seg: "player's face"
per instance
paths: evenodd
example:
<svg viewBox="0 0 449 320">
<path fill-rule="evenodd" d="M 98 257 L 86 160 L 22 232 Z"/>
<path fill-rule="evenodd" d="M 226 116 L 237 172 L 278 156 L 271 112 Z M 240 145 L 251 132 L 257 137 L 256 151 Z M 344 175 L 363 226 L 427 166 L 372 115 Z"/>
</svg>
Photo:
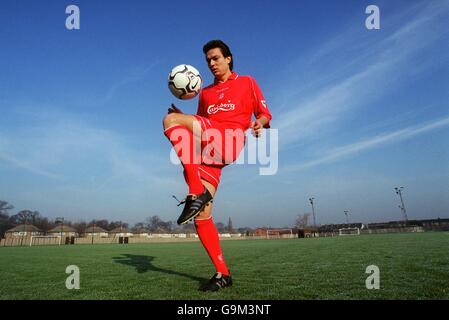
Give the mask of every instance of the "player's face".
<svg viewBox="0 0 449 320">
<path fill-rule="evenodd" d="M 209 68 L 216 79 L 221 80 L 226 78 L 231 72 L 229 65 L 231 61 L 231 57 L 224 57 L 222 53 L 220 48 L 213 48 L 206 53 L 206 59 Z"/>
</svg>

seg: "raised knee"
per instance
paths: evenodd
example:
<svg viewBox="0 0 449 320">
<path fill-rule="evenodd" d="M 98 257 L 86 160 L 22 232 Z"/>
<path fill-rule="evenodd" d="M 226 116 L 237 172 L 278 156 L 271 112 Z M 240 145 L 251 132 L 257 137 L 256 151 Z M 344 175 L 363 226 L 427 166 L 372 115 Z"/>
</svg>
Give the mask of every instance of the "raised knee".
<svg viewBox="0 0 449 320">
<path fill-rule="evenodd" d="M 176 123 L 177 115 L 175 113 L 171 113 L 164 116 L 163 121 L 163 125 L 164 129 L 166 129 L 172 125 Z"/>
</svg>

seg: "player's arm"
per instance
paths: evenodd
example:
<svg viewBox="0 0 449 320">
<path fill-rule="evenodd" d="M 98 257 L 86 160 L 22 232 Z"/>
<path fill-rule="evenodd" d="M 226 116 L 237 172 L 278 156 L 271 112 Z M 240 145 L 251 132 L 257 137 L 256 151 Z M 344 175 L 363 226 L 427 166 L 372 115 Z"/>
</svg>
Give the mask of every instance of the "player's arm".
<svg viewBox="0 0 449 320">
<path fill-rule="evenodd" d="M 273 118 L 269 110 L 262 92 L 256 81 L 252 78 L 250 78 L 251 82 L 251 86 L 252 92 L 254 99 L 254 107 L 253 112 L 256 118 L 256 119 L 251 125 L 252 133 L 256 138 L 261 136 L 263 128 L 270 128 L 270 120 Z"/>
<path fill-rule="evenodd" d="M 262 129 L 269 123 L 270 119 L 262 115 L 259 118 L 252 122 L 251 127 L 251 131 L 252 135 L 256 137 L 256 138 L 260 137 L 262 133 Z"/>
</svg>

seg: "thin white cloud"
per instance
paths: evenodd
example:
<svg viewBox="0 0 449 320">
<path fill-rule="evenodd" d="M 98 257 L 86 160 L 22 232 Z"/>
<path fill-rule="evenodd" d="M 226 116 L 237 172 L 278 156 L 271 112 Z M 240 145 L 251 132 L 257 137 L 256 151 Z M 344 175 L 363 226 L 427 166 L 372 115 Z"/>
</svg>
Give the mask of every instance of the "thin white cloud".
<svg viewBox="0 0 449 320">
<path fill-rule="evenodd" d="M 78 116 L 63 113 L 59 111 L 53 114 L 48 109 L 43 116 L 35 118 L 32 113 L 21 112 L 21 116 L 28 125 L 4 132 L 0 132 L 0 161 L 14 167 L 23 169 L 31 173 L 51 178 L 68 181 L 76 179 L 78 183 L 83 184 L 83 180 L 89 181 L 93 178 L 99 186 L 117 179 L 139 180 L 152 178 L 157 179 L 158 170 L 168 162 L 168 154 L 166 159 L 160 156 L 153 150 L 140 149 L 132 146 L 133 139 L 122 134 L 105 129 L 99 128 Z M 80 170 L 84 170 L 82 175 L 76 174 Z"/>
<path fill-rule="evenodd" d="M 155 61 L 150 65 L 146 67 L 140 68 L 136 68 L 132 70 L 121 79 L 119 80 L 110 87 L 103 99 L 102 103 L 105 103 L 111 101 L 120 89 L 130 84 L 141 81 L 146 77 L 149 73 L 160 61 Z"/>
<path fill-rule="evenodd" d="M 61 180 L 62 178 L 61 176 L 47 171 L 39 168 L 32 164 L 33 163 L 29 163 L 26 161 L 20 160 L 16 158 L 11 156 L 5 155 L 3 150 L 2 149 L 0 156 L 0 161 L 4 162 L 17 168 L 24 169 L 29 172 L 42 176 L 53 179 Z"/>
<path fill-rule="evenodd" d="M 430 123 L 422 124 L 418 126 L 409 127 L 392 132 L 379 135 L 351 144 L 334 148 L 325 152 L 321 157 L 307 162 L 284 167 L 282 171 L 288 172 L 306 169 L 324 164 L 332 163 L 370 149 L 382 147 L 382 146 L 395 143 L 438 129 L 445 127 L 449 125 L 449 117 L 445 117 L 434 121 Z"/>
<path fill-rule="evenodd" d="M 381 99 L 384 95 L 401 86 L 404 74 L 422 72 L 438 63 L 442 63 L 442 59 L 431 59 L 422 64 L 419 54 L 438 45 L 448 37 L 448 31 L 444 26 L 442 17 L 448 13 L 449 5 L 433 2 L 423 7 L 412 7 L 398 18 L 402 21 L 387 21 L 386 25 L 390 25 L 391 29 L 396 31 L 389 36 L 379 41 L 369 41 L 370 31 L 364 30 L 365 37 L 361 37 L 361 31 L 347 31 L 343 39 L 340 34 L 336 37 L 343 41 L 336 41 L 332 39 L 318 50 L 317 56 L 310 59 L 312 64 L 322 57 L 329 56 L 325 70 L 317 66 L 316 70 L 304 85 L 313 93 L 303 97 L 289 100 L 290 111 L 284 112 L 279 116 L 276 124 L 279 129 L 281 149 L 291 146 L 296 143 L 305 143 L 318 137 L 328 134 L 337 128 L 346 118 L 349 112 L 356 112 L 368 102 L 373 102 Z M 347 50 L 348 47 L 356 46 L 357 50 Z M 321 78 L 331 80 L 323 82 Z M 309 87 L 310 82 L 315 85 Z M 297 89 L 303 93 L 302 89 Z"/>
</svg>

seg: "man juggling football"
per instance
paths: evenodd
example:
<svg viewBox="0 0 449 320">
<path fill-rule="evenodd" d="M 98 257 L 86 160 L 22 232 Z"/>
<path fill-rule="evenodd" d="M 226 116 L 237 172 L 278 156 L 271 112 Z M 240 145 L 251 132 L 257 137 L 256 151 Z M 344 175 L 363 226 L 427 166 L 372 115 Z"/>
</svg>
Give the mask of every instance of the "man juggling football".
<svg viewBox="0 0 449 320">
<path fill-rule="evenodd" d="M 193 219 L 199 238 L 211 259 L 216 269 L 216 274 L 200 289 L 204 291 L 215 291 L 232 284 L 232 278 L 224 260 L 217 231 L 211 215 L 212 201 L 220 181 L 221 172 L 222 168 L 236 160 L 245 143 L 245 131 L 250 128 L 254 137 L 260 137 L 263 128 L 269 128 L 272 117 L 259 86 L 252 77 L 239 75 L 233 71 L 233 56 L 228 46 L 222 40 L 212 40 L 204 45 L 203 50 L 208 66 L 214 77 L 214 82 L 200 91 L 197 115 L 191 115 L 185 114 L 172 104 L 163 120 L 164 133 L 173 145 L 180 159 L 184 169 L 184 177 L 189 189 L 188 194 L 183 202 L 184 208 L 177 221 L 178 224 L 184 224 Z M 252 115 L 256 117 L 252 122 Z"/>
</svg>

